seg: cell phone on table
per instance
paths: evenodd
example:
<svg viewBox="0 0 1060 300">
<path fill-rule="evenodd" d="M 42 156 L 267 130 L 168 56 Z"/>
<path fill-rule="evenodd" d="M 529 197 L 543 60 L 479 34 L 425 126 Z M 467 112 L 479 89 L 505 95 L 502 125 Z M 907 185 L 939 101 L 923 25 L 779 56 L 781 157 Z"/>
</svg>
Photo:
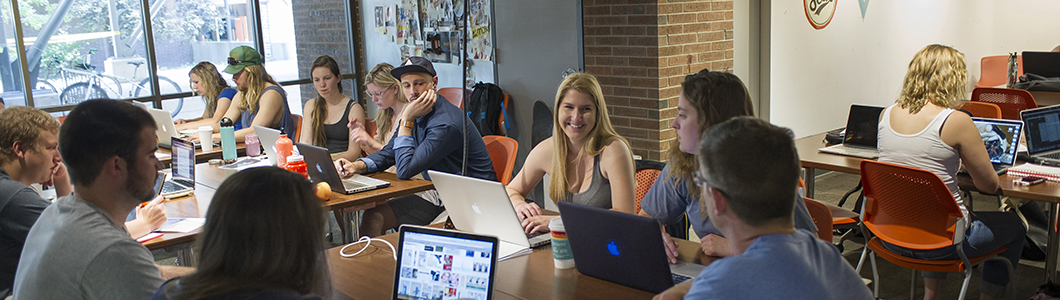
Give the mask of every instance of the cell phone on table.
<svg viewBox="0 0 1060 300">
<path fill-rule="evenodd" d="M 1016 180 L 1014 183 L 1025 186 L 1030 186 L 1038 184 L 1045 182 L 1045 178 L 1041 177 L 1033 176 L 1028 176 Z"/>
</svg>

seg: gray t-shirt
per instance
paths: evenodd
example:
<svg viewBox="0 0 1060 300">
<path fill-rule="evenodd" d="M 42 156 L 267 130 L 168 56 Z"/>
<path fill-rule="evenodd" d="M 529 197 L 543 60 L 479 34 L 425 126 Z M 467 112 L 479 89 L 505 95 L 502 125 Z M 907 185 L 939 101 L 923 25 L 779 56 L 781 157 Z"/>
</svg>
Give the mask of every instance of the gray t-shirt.
<svg viewBox="0 0 1060 300">
<path fill-rule="evenodd" d="M 16 274 L 14 288 L 14 299 L 149 299 L 163 281 L 150 253 L 144 246 L 133 240 L 121 224 L 117 224 L 98 206 L 70 195 L 58 199 L 43 212 L 28 234 Z"/>
<path fill-rule="evenodd" d="M 5 294 L 4 290 L 10 290 L 14 281 L 15 274 L 25 241 L 28 233 L 40 214 L 46 209 L 50 203 L 42 198 L 31 188 L 13 179 L 4 169 L 0 168 L 0 298 Z"/>
</svg>

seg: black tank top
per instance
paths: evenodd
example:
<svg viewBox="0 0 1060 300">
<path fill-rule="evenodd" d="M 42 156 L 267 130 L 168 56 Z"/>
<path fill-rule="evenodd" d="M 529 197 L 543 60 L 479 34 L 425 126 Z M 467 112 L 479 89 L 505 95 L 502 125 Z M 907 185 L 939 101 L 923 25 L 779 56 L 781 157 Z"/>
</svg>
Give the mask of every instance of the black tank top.
<svg viewBox="0 0 1060 300">
<path fill-rule="evenodd" d="M 344 113 L 339 121 L 333 124 L 325 124 L 323 129 L 326 139 L 326 147 L 330 153 L 334 154 L 347 151 L 349 140 L 349 129 L 346 127 L 349 122 L 349 111 L 354 102 L 351 98 L 345 107 Z"/>
</svg>

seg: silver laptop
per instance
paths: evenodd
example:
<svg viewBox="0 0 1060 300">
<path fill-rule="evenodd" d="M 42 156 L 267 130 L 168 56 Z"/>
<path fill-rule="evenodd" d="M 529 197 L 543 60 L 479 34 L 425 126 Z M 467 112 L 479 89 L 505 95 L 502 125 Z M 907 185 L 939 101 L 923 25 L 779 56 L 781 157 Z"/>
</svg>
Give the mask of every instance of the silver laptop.
<svg viewBox="0 0 1060 300">
<path fill-rule="evenodd" d="M 141 105 L 137 105 L 146 110 L 151 115 L 155 122 L 157 127 L 156 131 L 156 135 L 159 141 L 158 146 L 167 149 L 171 149 L 170 137 L 181 138 L 187 137 L 177 130 L 170 114 L 170 112 L 164 110 L 146 107 Z M 200 149 L 202 145 L 195 143 L 192 149 Z M 220 144 L 214 141 L 214 146 L 220 146 Z"/>
<path fill-rule="evenodd" d="M 817 149 L 821 152 L 871 159 L 876 159 L 879 155 L 877 148 L 878 130 L 879 118 L 884 108 L 882 107 L 859 105 L 851 105 L 848 117 L 847 125 L 844 132 L 844 143 Z"/>
<path fill-rule="evenodd" d="M 1019 140 L 1022 134 L 1023 122 L 1021 121 L 984 118 L 973 118 L 973 122 L 978 130 L 989 155 L 989 158 L 997 174 L 1000 175 L 1005 173 L 1007 169 L 1015 164 Z"/>
<path fill-rule="evenodd" d="M 299 143 L 294 143 L 306 163 L 309 174 L 314 183 L 323 182 L 327 182 L 331 187 L 333 191 L 345 194 L 351 194 L 381 188 L 388 187 L 390 182 L 385 181 L 361 175 L 357 175 L 347 178 L 341 178 L 335 168 L 330 154 L 327 149 L 310 145 Z"/>
<path fill-rule="evenodd" d="M 266 155 L 273 166 L 277 166 L 277 152 L 275 148 L 275 142 L 279 139 L 281 132 L 278 130 L 256 125 L 253 125 L 253 129 L 259 138 L 259 141 L 265 151 Z"/>
<path fill-rule="evenodd" d="M 1051 106 L 1047 107 L 1024 110 L 1020 112 L 1022 122 L 1025 124 L 1025 128 L 1028 153 L 1032 158 L 1055 164 L 1060 164 L 1060 106 Z"/>
<path fill-rule="evenodd" d="M 521 254 L 520 251 L 547 244 L 551 242 L 551 236 L 547 233 L 526 233 L 512 205 L 504 186 L 499 182 L 457 175 L 430 170 L 428 173 L 453 223 L 458 229 L 482 234 L 496 235 L 503 242 L 501 246 L 502 259 L 513 254 Z"/>
<path fill-rule="evenodd" d="M 169 137 L 172 148 L 172 160 L 170 176 L 163 184 L 161 188 L 160 195 L 167 199 L 176 198 L 190 194 L 194 191 L 195 183 L 195 152 L 190 141 L 174 137 Z"/>
<path fill-rule="evenodd" d="M 398 252 L 391 299 L 455 299 L 488 300 L 493 299 L 498 255 L 498 241 L 497 237 L 457 231 L 410 225 L 402 225 L 399 229 Z"/>
</svg>

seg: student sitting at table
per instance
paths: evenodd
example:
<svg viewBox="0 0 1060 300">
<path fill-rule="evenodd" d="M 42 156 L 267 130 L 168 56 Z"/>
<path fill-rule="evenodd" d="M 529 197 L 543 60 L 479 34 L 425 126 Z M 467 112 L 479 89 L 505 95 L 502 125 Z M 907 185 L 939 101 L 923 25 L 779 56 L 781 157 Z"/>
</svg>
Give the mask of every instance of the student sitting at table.
<svg viewBox="0 0 1060 300">
<path fill-rule="evenodd" d="M 361 150 L 359 144 L 350 142 L 350 129 L 346 126 L 354 120 L 363 123 L 365 116 L 364 110 L 353 100 L 343 95 L 340 72 L 337 62 L 332 57 L 324 55 L 314 60 L 311 70 L 311 74 L 314 85 L 318 93 L 318 97 L 308 100 L 305 104 L 303 112 L 308 117 L 303 119 L 302 132 L 300 142 L 327 148 L 332 155 L 333 159 L 344 158 L 349 160 L 360 157 Z"/>
<path fill-rule="evenodd" d="M 228 84 L 211 62 L 201 62 L 192 68 L 188 75 L 190 79 L 191 87 L 196 93 L 200 94 L 206 105 L 202 117 L 189 120 L 179 119 L 173 120 L 178 130 L 192 129 L 196 129 L 202 126 L 210 126 L 219 123 L 224 114 L 229 108 L 234 96 L 238 91 L 228 86 Z"/>
<path fill-rule="evenodd" d="M 700 241 L 703 252 L 707 255 L 725 257 L 733 254 L 725 237 L 714 227 L 706 216 L 699 213 L 700 188 L 692 182 L 693 174 L 700 167 L 695 158 L 700 136 L 715 125 L 737 116 L 753 116 L 752 102 L 741 79 L 730 73 L 705 70 L 686 76 L 681 85 L 681 91 L 678 101 L 677 114 L 671 124 L 675 131 L 679 146 L 669 148 L 670 159 L 642 200 L 641 204 L 642 210 L 641 214 L 655 218 L 663 224 L 674 224 L 687 214 L 692 227 Z M 796 195 L 794 213 L 795 227 L 813 232 L 818 231 L 801 197 Z M 670 262 L 675 264 L 677 255 L 676 244 L 665 231 L 662 232 Z"/>
<path fill-rule="evenodd" d="M 555 103 L 556 112 L 553 122 L 553 135 L 533 148 L 527 157 L 523 167 L 507 187 L 509 197 L 527 232 L 546 231 L 549 221 L 559 216 L 544 216 L 536 203 L 525 201 L 525 195 L 539 183 L 545 174 L 550 174 L 549 195 L 555 201 L 567 201 L 634 214 L 634 196 L 635 192 L 634 165 L 630 148 L 626 140 L 615 132 L 611 124 L 601 87 L 595 77 L 586 73 L 574 73 L 567 76 L 558 88 Z"/>
<path fill-rule="evenodd" d="M 54 187 L 57 196 L 69 195 L 73 189 L 58 150 L 58 137 L 59 123 L 47 113 L 36 108 L 19 106 L 0 112 L 0 297 L 4 296 L 6 290 L 10 292 L 27 234 L 40 215 L 51 202 L 45 200 L 33 186 L 45 185 Z M 161 226 L 166 220 L 165 210 L 160 197 L 148 205 L 137 210 L 137 219 L 124 223 L 132 238 L 138 238 Z"/>
<path fill-rule="evenodd" d="M 733 256 L 714 261 L 704 269 L 696 279 L 677 285 L 654 298 L 659 299 L 710 299 L 811 299 L 815 300 L 846 299 L 872 299 L 870 292 L 859 276 L 833 245 L 821 240 L 812 232 L 794 228 L 793 210 L 800 170 L 800 166 L 791 131 L 752 117 L 737 117 L 711 127 L 699 140 L 697 169 L 692 179 L 701 192 L 702 213 L 726 237 Z"/>
<path fill-rule="evenodd" d="M 142 203 L 155 198 L 154 184 L 162 165 L 155 155 L 157 149 L 156 126 L 151 116 L 145 111 L 127 102 L 107 100 L 90 100 L 77 105 L 68 115 L 59 132 L 57 145 L 74 186 L 73 194 L 62 196 L 44 210 L 28 233 L 14 281 L 14 299 L 146 299 L 163 283 L 163 278 L 177 276 L 187 272 L 188 268 L 155 265 L 151 252 L 131 237 L 123 224 L 130 212 Z"/>
<path fill-rule="evenodd" d="M 993 168 L 979 132 L 969 116 L 962 113 L 953 113 L 965 96 L 965 87 L 968 81 L 964 55 L 951 47 L 934 44 L 922 48 L 910 62 L 901 93 L 895 104 L 885 109 L 880 118 L 878 133 L 879 161 L 903 165 L 927 170 L 939 176 L 952 193 L 964 215 L 972 218 L 963 245 L 963 251 L 969 257 L 984 255 L 1004 246 L 1008 249 L 999 255 L 1008 259 L 1013 267 L 1017 266 L 1024 244 L 1025 228 L 1018 216 L 1010 212 L 978 212 L 970 215 L 963 202 L 955 176 L 961 164 L 969 171 L 977 190 L 990 192 L 998 190 L 999 180 Z M 1008 268 L 1003 262 L 991 260 L 984 263 L 980 299 L 995 299 L 1002 296 L 1010 279 Z M 957 251 L 953 246 L 932 250 L 910 250 L 883 242 L 889 250 L 906 256 L 924 259 L 958 259 Z M 941 282 L 947 273 L 923 272 L 925 287 L 925 299 L 937 299 Z"/>
<path fill-rule="evenodd" d="M 298 174 L 274 167 L 251 169 L 236 173 L 221 184 L 210 203 L 205 224 L 198 238 L 196 256 L 200 260 L 197 271 L 183 277 L 171 279 L 161 286 L 152 298 L 156 300 L 233 299 L 320 299 L 330 292 L 330 277 L 327 270 L 323 239 L 324 221 L 320 201 L 314 194 L 310 183 Z"/>
<path fill-rule="evenodd" d="M 359 144 L 362 150 L 369 154 L 379 151 L 387 144 L 394 135 L 397 122 L 408 101 L 400 90 L 400 82 L 389 73 L 395 68 L 387 63 L 381 63 L 371 69 L 365 78 L 365 87 L 369 97 L 378 107 L 375 119 L 376 125 L 376 135 L 373 137 L 367 133 L 363 122 L 353 119 L 349 120 L 350 137 L 351 141 Z"/>
<path fill-rule="evenodd" d="M 229 64 L 223 71 L 233 75 L 233 80 L 236 84 L 239 91 L 224 116 L 241 125 L 241 129 L 235 131 L 235 140 L 242 143 L 246 134 L 253 133 L 253 125 L 262 126 L 279 130 L 293 137 L 296 128 L 287 101 L 285 92 L 279 85 L 266 71 L 263 65 L 264 61 L 260 54 L 252 48 L 247 46 L 239 46 L 230 51 Z M 219 123 L 211 124 L 214 128 L 213 141 L 220 141 L 219 128 Z M 199 135 L 194 135 L 190 139 L 198 143 Z"/>
<path fill-rule="evenodd" d="M 490 157 L 480 134 L 475 126 L 467 126 L 467 132 L 463 131 L 462 122 L 471 122 L 462 111 L 436 92 L 438 78 L 431 62 L 424 57 L 410 57 L 402 66 L 392 70 L 391 75 L 400 80 L 402 89 L 410 102 L 400 114 L 396 136 L 378 152 L 352 162 L 345 159 L 335 160 L 336 168 L 345 176 L 378 172 L 395 165 L 397 178 L 404 180 L 418 174 L 429 180 L 426 170 L 433 170 L 461 175 L 464 164 L 464 134 L 468 140 L 466 171 L 465 176 L 497 181 Z M 433 221 L 445 210 L 437 196 L 437 192 L 432 190 L 429 196 L 413 195 L 394 198 L 365 211 L 360 231 L 369 236 L 379 236 L 386 230 L 402 224 L 426 225 Z"/>
</svg>

